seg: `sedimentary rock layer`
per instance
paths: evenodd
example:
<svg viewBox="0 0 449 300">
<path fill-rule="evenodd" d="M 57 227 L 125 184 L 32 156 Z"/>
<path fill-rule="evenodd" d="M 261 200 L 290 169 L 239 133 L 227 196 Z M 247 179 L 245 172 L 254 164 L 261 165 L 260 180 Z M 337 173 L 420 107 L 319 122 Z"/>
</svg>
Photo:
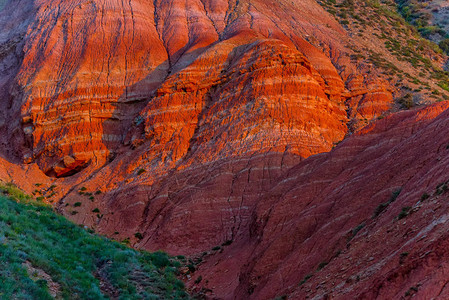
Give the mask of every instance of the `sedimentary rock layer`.
<svg viewBox="0 0 449 300">
<path fill-rule="evenodd" d="M 435 268 L 444 270 L 446 266 L 441 250 L 445 242 L 447 185 L 449 180 L 446 175 L 449 139 L 446 132 L 449 107 L 447 102 L 413 111 L 402 112 L 385 118 L 351 136 L 330 152 L 314 156 L 302 161 L 294 154 L 270 152 L 219 160 L 195 166 L 182 166 L 150 185 L 143 184 L 152 174 L 138 172 L 118 185 L 109 185 L 109 191 L 95 196 L 93 201 L 88 201 L 89 194 L 79 196 L 76 190 L 65 199 L 61 208 L 70 216 L 75 201 L 83 201 L 82 211 L 88 212 L 98 208 L 99 213 L 90 217 L 80 213 L 71 218 L 77 221 L 95 227 L 98 231 L 120 239 L 129 238 L 135 247 L 153 250 L 164 249 L 175 255 L 181 254 L 193 257 L 202 257 L 202 261 L 188 282 L 192 291 L 204 293 L 210 297 L 246 299 L 270 299 L 283 295 L 290 295 L 294 298 L 333 297 L 337 299 L 387 297 L 415 293 L 424 297 L 435 297 L 442 289 L 444 295 L 444 271 L 435 272 Z M 95 194 L 95 188 L 128 163 L 129 158 L 119 165 L 114 162 L 85 183 L 86 191 Z M 140 233 L 143 237 L 136 238 L 135 233 Z"/>
<path fill-rule="evenodd" d="M 350 117 L 372 118 L 389 109 L 392 98 L 388 84 L 377 79 L 365 80 L 361 74 L 354 74 L 358 80 L 344 81 L 323 49 L 329 49 L 346 54 L 341 42 L 348 38 L 342 28 L 314 1 L 302 1 L 298 3 L 256 1 L 252 2 L 196 1 L 77 1 L 42 2 L 21 1 L 22 15 L 15 13 L 11 4 L 1 12 L 1 24 L 12 26 L 11 13 L 21 26 L 5 31 L 2 42 L 7 62 L 14 59 L 19 68 L 4 77 L 3 94 L 13 102 L 5 118 L 19 118 L 20 124 L 5 124 L 10 138 L 14 135 L 16 154 L 26 163 L 36 162 L 47 175 L 61 177 L 73 175 L 89 165 L 100 166 L 124 144 L 158 146 L 152 151 L 174 163 L 186 155 L 189 149 L 201 147 L 202 156 L 226 156 L 242 152 L 273 148 L 298 154 L 303 157 L 328 150 L 347 133 L 347 114 L 348 104 L 352 112 Z M 322 42 L 324 48 L 319 50 L 305 40 L 311 35 Z M 14 38 L 18 36 L 20 57 L 14 56 Z"/>
<path fill-rule="evenodd" d="M 354 41 L 329 13 L 313 0 L 291 1 L 156 0 L 22 1 L 10 2 L 0 13 L 0 140 L 2 144 L 0 179 L 13 181 L 47 202 L 53 202 L 58 210 L 73 220 L 119 240 L 129 240 L 134 247 L 196 257 L 203 255 L 203 261 L 187 283 L 194 291 L 220 298 L 265 299 L 288 294 L 298 298 L 331 295 L 337 297 L 374 297 L 370 292 L 401 294 L 405 285 L 419 284 L 428 296 L 440 286 L 438 274 L 408 266 L 407 272 L 393 265 L 398 249 L 407 248 L 411 258 L 425 256 L 407 236 L 445 220 L 442 212 L 435 221 L 427 211 L 437 208 L 440 195 L 432 194 L 431 202 L 422 205 L 412 202 L 435 180 L 448 180 L 434 166 L 444 166 L 446 103 L 375 120 L 391 111 L 394 87 L 372 67 L 361 68 L 349 58 L 353 53 L 346 44 Z M 410 231 L 394 218 L 401 205 L 413 205 L 411 217 L 418 224 Z M 372 212 L 401 186 L 400 197 L 373 221 Z M 385 235 L 391 238 L 389 246 L 380 250 L 360 234 L 371 235 L 379 245 Z M 438 250 L 442 234 L 416 244 Z M 390 286 L 383 278 L 384 273 L 399 282 Z M 426 275 L 433 276 L 431 284 L 423 281 Z M 349 136 L 336 149 L 326 154 L 339 142 Z"/>
</svg>

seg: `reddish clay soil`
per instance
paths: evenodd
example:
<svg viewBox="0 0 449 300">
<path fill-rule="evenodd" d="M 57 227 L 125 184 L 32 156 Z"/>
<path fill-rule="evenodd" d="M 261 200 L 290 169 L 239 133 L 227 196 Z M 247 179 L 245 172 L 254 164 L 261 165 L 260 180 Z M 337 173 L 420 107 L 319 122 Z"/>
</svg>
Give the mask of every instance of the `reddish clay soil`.
<svg viewBox="0 0 449 300">
<path fill-rule="evenodd" d="M 0 179 L 13 183 L 49 203 L 70 219 L 117 240 L 129 239 L 133 247 L 196 258 L 196 271 L 185 278 L 191 293 L 219 299 L 269 299 L 287 294 L 293 299 L 396 299 L 415 295 L 422 299 L 448 299 L 447 231 L 449 146 L 447 102 L 394 113 L 395 84 L 373 67 L 349 59 L 354 52 L 345 45 L 359 43 L 314 0 L 289 1 L 249 0 L 126 1 L 108 0 L 17 0 L 0 12 Z"/>
</svg>

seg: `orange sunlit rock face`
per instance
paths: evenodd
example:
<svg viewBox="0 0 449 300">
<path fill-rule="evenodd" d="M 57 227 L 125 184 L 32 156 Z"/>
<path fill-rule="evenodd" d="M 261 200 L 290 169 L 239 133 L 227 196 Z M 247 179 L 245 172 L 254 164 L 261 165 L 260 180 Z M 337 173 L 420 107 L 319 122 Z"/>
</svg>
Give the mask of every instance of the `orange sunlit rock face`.
<svg viewBox="0 0 449 300">
<path fill-rule="evenodd" d="M 147 154 L 163 161 L 167 159 L 174 165 L 186 156 L 189 149 L 202 148 L 194 158 L 209 162 L 211 156 L 224 157 L 257 151 L 289 152 L 305 157 L 328 150 L 346 135 L 348 119 L 372 118 L 389 109 L 392 98 L 388 84 L 376 78 L 364 79 L 364 74 L 356 74 L 345 83 L 324 49 L 339 49 L 344 40 L 348 38 L 338 24 L 313 1 L 294 3 L 273 2 L 175 1 L 60 1 L 56 4 L 47 0 L 22 4 L 29 9 L 18 19 L 24 24 L 9 35 L 21 35 L 22 58 L 18 69 L 11 77 L 9 92 L 14 99 L 12 113 L 20 118 L 20 128 L 9 128 L 19 140 L 18 153 L 26 163 L 36 162 L 47 175 L 59 177 L 78 172 L 89 165 L 100 165 L 124 144 L 142 145 L 152 148 Z M 312 35 L 323 42 L 323 49 L 315 48 L 304 39 Z M 3 22 L 8 24 L 8 14 L 13 8 L 3 11 Z"/>
</svg>

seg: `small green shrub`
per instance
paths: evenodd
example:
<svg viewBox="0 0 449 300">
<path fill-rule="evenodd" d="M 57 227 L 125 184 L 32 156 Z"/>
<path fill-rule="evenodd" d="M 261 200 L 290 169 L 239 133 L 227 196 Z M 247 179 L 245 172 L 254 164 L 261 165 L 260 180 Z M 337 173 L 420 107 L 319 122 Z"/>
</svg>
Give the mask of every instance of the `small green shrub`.
<svg viewBox="0 0 449 300">
<path fill-rule="evenodd" d="M 159 251 L 154 253 L 153 253 L 151 261 L 156 267 L 160 269 L 165 268 L 165 267 L 170 265 L 170 261 L 168 256 L 166 253 Z"/>
<path fill-rule="evenodd" d="M 438 44 L 442 51 L 443 50 L 448 56 L 449 54 L 449 38 L 444 38 L 446 39 L 441 40 L 439 44 Z"/>
<path fill-rule="evenodd" d="M 404 295 L 406 297 L 408 297 L 412 295 L 417 292 L 418 292 L 418 288 L 416 286 L 412 286 Z"/>
<path fill-rule="evenodd" d="M 429 194 L 425 192 L 426 193 L 423 193 L 420 200 L 423 201 L 427 200 L 430 196 Z"/>
<path fill-rule="evenodd" d="M 390 204 L 387 202 L 383 203 L 382 203 L 377 206 L 373 214 L 373 218 L 375 218 L 381 214 L 381 212 L 385 210 L 385 208 Z"/>
<path fill-rule="evenodd" d="M 400 188 L 393 191 L 388 201 L 384 203 L 379 204 L 376 208 L 373 214 L 372 218 L 375 218 L 379 216 L 387 207 L 397 199 L 400 194 L 402 189 Z"/>
<path fill-rule="evenodd" d="M 195 265 L 191 263 L 187 265 L 187 267 L 190 273 L 194 273 L 196 270 Z"/>
<path fill-rule="evenodd" d="M 202 276 L 200 275 L 195 281 L 195 282 L 193 283 L 198 284 L 202 281 Z"/>
<path fill-rule="evenodd" d="M 402 264 L 405 259 L 409 254 L 408 252 L 405 252 L 401 253 L 399 258 L 399 262 Z"/>
<path fill-rule="evenodd" d="M 307 282 L 313 275 L 311 274 L 306 275 L 301 281 L 300 280 L 299 286 L 301 286 Z"/>
<path fill-rule="evenodd" d="M 398 216 L 398 220 L 400 220 L 408 216 L 410 212 L 411 208 L 410 206 L 406 206 L 405 208 L 404 206 Z"/>
<path fill-rule="evenodd" d="M 317 268 L 317 271 L 320 271 L 321 270 L 328 265 L 328 262 L 324 261 L 320 263 Z"/>
<path fill-rule="evenodd" d="M 408 93 L 402 97 L 398 100 L 398 102 L 404 110 L 405 109 L 409 109 L 413 107 L 414 105 L 413 97 L 412 94 Z"/>
<path fill-rule="evenodd" d="M 83 204 L 80 202 L 76 202 L 75 204 L 74 202 L 74 207 L 79 207 Z"/>
<path fill-rule="evenodd" d="M 435 195 L 440 195 L 448 191 L 449 189 L 449 188 L 446 182 L 444 182 L 437 185 L 435 193 L 437 194 Z"/>
<path fill-rule="evenodd" d="M 351 232 L 351 236 L 349 237 L 348 242 L 354 238 L 360 230 L 361 230 L 365 227 L 365 223 L 362 223 L 360 224 L 354 228 L 353 229 Z"/>
<path fill-rule="evenodd" d="M 221 246 L 227 246 L 231 245 L 233 241 L 231 240 L 227 240 L 221 244 L 223 245 Z"/>
</svg>

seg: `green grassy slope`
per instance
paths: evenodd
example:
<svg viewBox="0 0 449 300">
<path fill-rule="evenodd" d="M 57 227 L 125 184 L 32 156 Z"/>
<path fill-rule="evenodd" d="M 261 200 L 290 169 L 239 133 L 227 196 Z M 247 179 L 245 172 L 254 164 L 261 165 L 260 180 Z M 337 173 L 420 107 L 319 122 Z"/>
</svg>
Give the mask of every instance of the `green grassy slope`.
<svg viewBox="0 0 449 300">
<path fill-rule="evenodd" d="M 404 97 L 409 93 L 418 104 L 426 104 L 438 101 L 449 100 L 449 72 L 445 71 L 444 67 L 448 58 L 443 52 L 438 45 L 424 38 L 430 27 L 422 26 L 415 23 L 407 16 L 407 21 L 400 13 L 403 7 L 398 2 L 408 2 L 416 0 L 317 0 L 328 12 L 334 16 L 347 31 L 354 42 L 350 41 L 346 46 L 354 52 L 350 59 L 361 67 L 372 64 L 389 82 L 397 87 L 398 91 L 394 95 L 399 107 L 408 109 L 410 105 L 404 105 Z"/>
<path fill-rule="evenodd" d="M 108 298 L 131 299 L 181 299 L 188 298 L 183 285 L 175 276 L 179 263 L 162 252 L 150 253 L 137 251 L 89 232 L 58 215 L 48 206 L 37 203 L 10 185 L 0 187 L 0 283 L 0 299 L 52 299 L 53 297 L 65 299 L 103 299 Z"/>
</svg>

